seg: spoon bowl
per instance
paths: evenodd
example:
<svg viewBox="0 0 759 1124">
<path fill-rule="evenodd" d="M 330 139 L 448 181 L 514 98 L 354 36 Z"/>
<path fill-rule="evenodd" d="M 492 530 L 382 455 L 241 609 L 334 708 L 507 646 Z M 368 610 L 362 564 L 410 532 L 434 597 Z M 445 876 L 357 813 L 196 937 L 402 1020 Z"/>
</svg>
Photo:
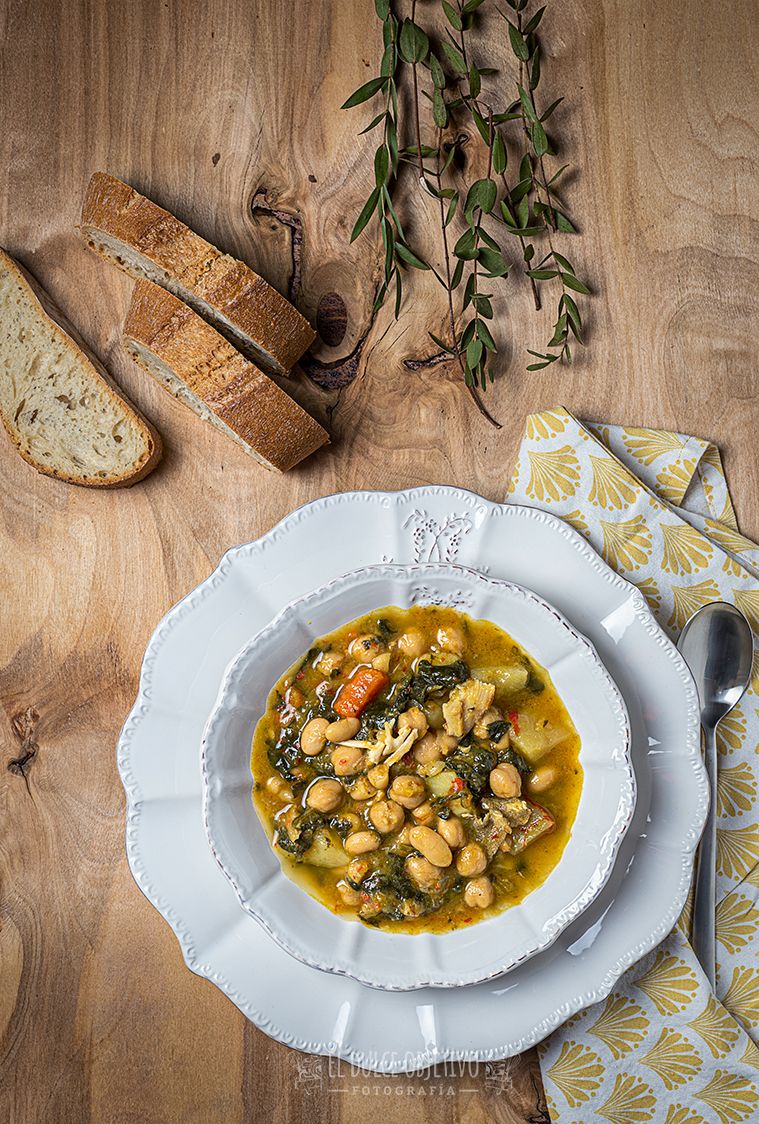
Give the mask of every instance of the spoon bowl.
<svg viewBox="0 0 759 1124">
<path fill-rule="evenodd" d="M 717 782 L 717 766 L 716 729 L 719 722 L 740 700 L 750 681 L 753 653 L 753 636 L 747 620 L 737 608 L 725 602 L 713 602 L 698 610 L 685 625 L 677 645 L 692 673 L 698 692 L 704 738 L 704 759 L 708 775 L 712 799 L 698 854 L 693 912 L 692 942 L 694 950 L 712 986 L 715 982 L 715 928 L 716 836 L 715 798 Z"/>
<path fill-rule="evenodd" d="M 685 659 L 695 680 L 699 696 L 703 726 L 716 725 L 738 702 L 747 688 L 750 679 L 753 651 L 753 641 L 750 627 L 744 615 L 729 603 L 713 602 L 698 610 L 685 625 L 678 643 L 678 648 Z"/>
</svg>

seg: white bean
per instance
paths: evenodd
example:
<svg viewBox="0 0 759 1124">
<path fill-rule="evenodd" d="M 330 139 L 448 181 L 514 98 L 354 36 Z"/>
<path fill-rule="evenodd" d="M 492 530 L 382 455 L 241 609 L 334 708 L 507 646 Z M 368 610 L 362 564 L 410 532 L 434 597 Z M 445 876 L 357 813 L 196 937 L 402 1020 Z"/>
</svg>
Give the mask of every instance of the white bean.
<svg viewBox="0 0 759 1124">
<path fill-rule="evenodd" d="M 452 859 L 452 854 L 450 848 L 444 839 L 433 830 L 427 827 L 419 826 L 411 829 L 409 836 L 412 846 L 417 850 L 434 866 L 443 868 L 450 866 Z"/>
<path fill-rule="evenodd" d="M 305 724 L 300 734 L 300 746 L 303 753 L 308 756 L 314 756 L 320 753 L 326 744 L 326 731 L 329 724 L 325 718 L 314 718 Z"/>
<path fill-rule="evenodd" d="M 347 853 L 352 856 L 366 853 L 377 850 L 380 844 L 380 839 L 378 835 L 371 831 L 359 831 L 349 835 L 345 841 L 344 848 Z"/>
<path fill-rule="evenodd" d="M 326 727 L 324 732 L 327 740 L 334 744 L 345 741 L 354 737 L 358 731 L 360 726 L 360 721 L 358 718 L 346 717 L 330 723 Z"/>
</svg>

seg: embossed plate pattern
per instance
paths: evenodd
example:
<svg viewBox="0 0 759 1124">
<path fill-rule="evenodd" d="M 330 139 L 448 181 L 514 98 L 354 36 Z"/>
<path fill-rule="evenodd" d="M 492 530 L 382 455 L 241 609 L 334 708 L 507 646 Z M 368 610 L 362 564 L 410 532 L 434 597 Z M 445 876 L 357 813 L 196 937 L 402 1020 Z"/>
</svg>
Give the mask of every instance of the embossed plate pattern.
<svg viewBox="0 0 759 1124">
<path fill-rule="evenodd" d="M 654 621 L 641 595 L 608 568 L 580 535 L 554 517 L 535 509 L 493 504 L 458 488 L 428 487 L 401 493 L 346 493 L 318 500 L 293 513 L 259 540 L 228 552 L 212 575 L 165 616 L 147 647 L 138 698 L 119 740 L 118 763 L 127 794 L 127 853 L 138 885 L 175 930 L 189 968 L 215 982 L 257 1026 L 282 1042 L 315 1053 L 330 1053 L 380 1072 L 399 1072 L 450 1059 L 493 1060 L 523 1051 L 580 1009 L 605 997 L 621 973 L 663 939 L 676 922 L 687 892 L 694 851 L 706 812 L 708 793 L 700 757 L 696 697 L 691 678 L 679 654 Z M 244 643 L 290 600 L 344 572 L 382 561 L 453 561 L 527 586 L 556 606 L 593 643 L 621 691 L 630 717 L 638 794 L 636 811 L 608 884 L 593 905 L 546 950 L 497 980 L 462 989 L 380 992 L 300 964 L 287 955 L 241 907 L 209 849 L 203 828 L 199 741 L 227 664 Z"/>
</svg>

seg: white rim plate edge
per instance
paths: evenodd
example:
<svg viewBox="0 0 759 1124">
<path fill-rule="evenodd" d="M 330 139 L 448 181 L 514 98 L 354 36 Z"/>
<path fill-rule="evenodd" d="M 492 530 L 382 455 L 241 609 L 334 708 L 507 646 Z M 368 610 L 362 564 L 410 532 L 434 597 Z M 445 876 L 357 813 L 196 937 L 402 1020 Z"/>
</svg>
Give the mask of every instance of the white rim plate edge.
<svg viewBox="0 0 759 1124">
<path fill-rule="evenodd" d="M 155 630 L 146 650 L 137 700 L 123 728 L 118 751 L 118 763 L 128 802 L 126 829 L 128 860 L 138 886 L 173 928 L 189 969 L 217 984 L 255 1024 L 272 1037 L 295 1048 L 314 1053 L 334 1054 L 379 1072 L 399 1072 L 445 1060 L 493 1060 L 517 1053 L 535 1044 L 576 1012 L 604 998 L 624 971 L 657 945 L 671 930 L 681 910 L 689 884 L 693 854 L 702 829 L 708 803 L 708 792 L 700 757 L 697 701 L 692 678 L 676 649 L 653 618 L 640 592 L 609 568 L 580 535 L 556 517 L 537 508 L 495 504 L 465 490 L 444 486 L 430 486 L 401 492 L 364 492 L 340 493 L 312 501 L 289 515 L 258 541 L 230 549 L 214 572 L 168 612 Z M 289 1032 L 274 1024 L 269 1016 L 246 1001 L 222 974 L 198 960 L 192 933 L 175 908 L 151 882 L 138 847 L 143 797 L 130 758 L 131 746 L 142 724 L 155 710 L 152 700 L 154 668 L 160 651 L 175 626 L 223 585 L 238 555 L 257 554 L 288 534 L 292 528 L 329 507 L 345 504 L 379 504 L 384 508 L 425 502 L 432 504 L 437 500 L 464 507 L 466 515 L 517 516 L 533 520 L 560 534 L 606 584 L 626 593 L 636 621 L 667 656 L 683 690 L 687 719 L 682 742 L 698 795 L 688 827 L 683 832 L 678 847 L 681 877 L 669 908 L 646 937 L 630 947 L 601 972 L 592 989 L 575 994 L 519 1037 L 503 1040 L 491 1048 L 433 1048 L 415 1051 L 413 1056 L 383 1058 L 375 1062 L 363 1051 L 357 1051 L 332 1040 L 306 1038 Z"/>
<path fill-rule="evenodd" d="M 203 777 L 203 817 L 211 851 L 234 890 L 240 904 L 287 953 L 311 967 L 351 977 L 368 986 L 394 991 L 464 986 L 484 982 L 506 973 L 533 955 L 548 948 L 569 925 L 595 900 L 608 880 L 621 843 L 634 815 L 636 786 L 631 761 L 631 727 L 623 697 L 590 641 L 576 630 L 563 614 L 535 593 L 515 583 L 454 564 L 412 564 L 406 565 L 382 564 L 349 572 L 290 602 L 262 629 L 251 638 L 228 664 L 201 740 L 201 770 Z M 318 941 L 304 940 L 297 930 L 306 920 L 299 916 L 297 925 L 288 924 L 286 916 L 256 901 L 256 891 L 234 848 L 226 846 L 223 830 L 215 841 L 215 820 L 223 806 L 221 785 L 211 783 L 219 770 L 218 757 L 229 733 L 230 719 L 240 697 L 240 677 L 245 677 L 252 653 L 293 618 L 305 625 L 302 616 L 363 579 L 376 583 L 386 578 L 401 582 L 452 581 L 459 596 L 467 587 L 486 598 L 486 591 L 496 598 L 515 599 L 533 613 L 533 628 L 543 619 L 542 644 L 570 643 L 556 658 L 562 665 L 569 656 L 582 662 L 585 672 L 597 681 L 599 691 L 592 708 L 605 708 L 615 727 L 615 737 L 603 743 L 609 755 L 608 763 L 595 755 L 584 763 L 587 780 L 567 849 L 576 856 L 583 883 L 570 900 L 553 905 L 547 891 L 551 882 L 555 895 L 561 864 L 566 861 L 566 850 L 546 881 L 517 905 L 493 919 L 503 927 L 512 915 L 526 918 L 530 938 L 509 963 L 497 958 L 454 977 L 433 959 L 432 950 L 418 938 L 406 938 L 409 961 L 395 971 L 394 983 L 371 966 L 376 958 L 366 949 L 362 956 L 348 934 L 343 948 L 333 936 L 326 941 L 330 952 L 317 953 Z M 277 898 L 276 884 L 287 891 L 293 886 L 280 869 L 260 873 L 268 898 Z M 609 800 L 599 820 L 588 822 L 588 790 Z M 486 938 L 481 926 L 467 931 L 468 955 L 473 958 Z M 365 611 L 404 601 L 381 599 L 371 603 Z M 361 928 L 358 935 L 376 944 L 377 933 Z M 612 786 L 608 794 L 599 786 L 599 769 Z M 428 597 L 436 595 L 436 588 L 424 585 Z M 490 926 L 487 931 L 491 946 L 496 937 Z M 425 979 L 416 974 L 423 971 L 433 974 Z M 542 657 L 533 650 L 531 654 L 542 664 Z M 261 825 L 250 814 L 254 829 Z M 239 808 L 231 820 L 238 824 Z M 391 963 L 402 957 L 390 954 Z M 564 702 L 572 710 L 568 696 Z"/>
</svg>

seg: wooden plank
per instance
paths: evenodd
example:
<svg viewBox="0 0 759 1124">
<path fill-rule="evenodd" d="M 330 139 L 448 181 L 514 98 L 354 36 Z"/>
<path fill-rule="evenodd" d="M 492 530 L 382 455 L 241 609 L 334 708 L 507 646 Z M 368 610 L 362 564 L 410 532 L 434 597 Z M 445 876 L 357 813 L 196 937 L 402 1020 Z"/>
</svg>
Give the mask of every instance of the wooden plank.
<svg viewBox="0 0 759 1124">
<path fill-rule="evenodd" d="M 526 413 L 561 401 L 588 418 L 678 429 L 714 438 L 723 449 L 742 528 L 759 538 L 755 340 L 759 326 L 759 268 L 755 224 L 759 195 L 755 170 L 759 92 L 750 78 L 759 38 L 753 5 L 569 0 L 548 6 L 546 92 L 569 95 L 555 122 L 578 176 L 571 183 L 572 210 L 584 231 L 573 257 L 599 293 L 590 306 L 590 346 L 571 369 L 525 374 L 524 349 L 548 338 L 551 308 L 536 316 L 527 292 L 507 282 L 498 315 L 499 332 L 509 341 L 489 404 L 504 424 L 498 433 L 482 423 L 453 374 L 436 365 L 411 374 L 402 363 L 434 352 L 426 331 L 444 329 L 444 309 L 434 279 L 417 276 L 398 323 L 387 308 L 369 325 L 379 247 L 369 234 L 350 247 L 349 227 L 371 184 L 371 138 L 355 139 L 362 112 L 339 113 L 341 101 L 376 68 L 380 47 L 370 0 L 325 0 L 295 5 L 279 0 L 129 0 L 1 0 L 0 241 L 34 271 L 166 438 L 165 463 L 131 491 L 99 495 L 39 477 L 0 440 L 4 617 L 0 656 L 3 756 L 0 784 L 0 1031 L 2 1042 L 1 1116 L 21 1124 L 37 1121 L 271 1121 L 402 1119 L 412 1110 L 429 1118 L 518 1121 L 546 1119 L 534 1054 L 512 1062 L 498 1075 L 443 1075 L 441 1096 L 425 1096 L 437 1079 L 381 1078 L 319 1068 L 313 1080 L 300 1077 L 300 1057 L 254 1030 L 214 987 L 188 973 L 169 929 L 137 891 L 122 855 L 124 802 L 114 762 L 114 741 L 135 694 L 141 656 L 153 626 L 170 605 L 207 575 L 227 546 L 258 536 L 293 507 L 320 494 L 357 487 L 397 488 L 439 480 L 502 498 Z M 364 339 L 356 380 L 340 391 L 316 392 L 303 380 L 300 392 L 330 424 L 335 444 L 286 477 L 274 478 L 155 387 L 128 360 L 117 342 L 131 282 L 89 252 L 73 232 L 86 179 L 98 167 L 125 177 L 287 291 L 293 281 L 291 214 L 298 217 L 300 306 L 312 319 L 325 295 L 339 294 L 348 315 L 343 338 L 317 352 L 323 362 L 341 362 Z M 39 748 L 26 782 L 6 769 L 20 746 L 12 722 L 31 708 L 38 712 L 33 738 Z M 419 221 L 420 239 L 440 259 L 430 216 Z M 494 53 L 505 70 L 509 53 L 493 32 Z"/>
</svg>

